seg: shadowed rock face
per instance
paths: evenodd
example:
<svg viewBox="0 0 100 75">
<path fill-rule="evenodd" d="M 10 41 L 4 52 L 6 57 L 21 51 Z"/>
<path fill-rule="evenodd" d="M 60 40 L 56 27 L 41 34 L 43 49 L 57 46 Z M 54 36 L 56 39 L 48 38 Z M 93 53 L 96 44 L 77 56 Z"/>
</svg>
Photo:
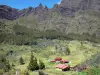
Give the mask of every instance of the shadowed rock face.
<svg viewBox="0 0 100 75">
<path fill-rule="evenodd" d="M 78 8 L 79 4 L 82 0 L 62 0 L 61 4 L 58 6 L 71 9 Z"/>
<path fill-rule="evenodd" d="M 62 0 L 61 4 L 58 6 L 65 8 L 73 9 L 77 9 L 80 10 L 78 9 L 85 10 L 100 10 L 100 0 Z"/>
<path fill-rule="evenodd" d="M 19 10 L 5 5 L 0 5 L 0 19 L 3 19 L 14 20 L 20 17 L 29 15 L 30 14 L 33 12 L 34 12 L 34 8 L 32 7 L 27 8 L 25 9 Z"/>
<path fill-rule="evenodd" d="M 19 17 L 26 16 L 30 14 L 36 10 L 34 8 L 30 6 L 31 7 L 29 7 L 25 9 L 20 10 L 19 13 Z"/>
<path fill-rule="evenodd" d="M 100 10 L 100 0 L 82 0 L 79 6 L 81 10 L 82 9 L 85 10 L 85 9 L 97 11 Z"/>
<path fill-rule="evenodd" d="M 63 14 L 67 14 L 71 15 L 77 11 L 80 10 L 92 10 L 96 11 L 100 10 L 100 0 L 62 0 L 61 4 L 57 5 L 59 4 L 54 5 L 54 8 L 52 9 L 48 9 L 45 5 L 45 7 L 40 3 L 38 7 L 35 8 L 31 7 L 21 10 L 20 11 L 14 8 L 12 8 L 8 6 L 4 5 L 0 5 L 0 18 L 3 19 L 13 20 L 22 16 L 26 16 L 32 13 L 34 13 L 34 15 L 38 15 L 38 20 L 40 15 L 40 18 L 43 19 L 41 17 L 45 17 L 45 13 L 47 12 L 51 13 L 51 11 L 49 10 L 55 11 L 55 8 L 58 12 L 59 11 Z"/>
<path fill-rule="evenodd" d="M 23 16 L 27 16 L 31 14 L 32 13 L 35 15 L 39 15 L 40 17 L 40 18 L 45 16 L 45 14 L 43 13 L 48 12 L 49 8 L 48 10 L 47 6 L 43 6 L 42 4 L 39 4 L 39 6 L 35 8 L 31 7 L 25 8 L 27 9 L 18 10 L 14 8 L 9 7 L 9 6 L 4 5 L 0 5 L 0 19 L 3 19 L 14 20 L 18 18 Z M 44 15 L 43 16 L 43 14 L 44 14 Z M 41 17 L 41 15 L 42 15 L 42 16 Z"/>
<path fill-rule="evenodd" d="M 5 5 L 0 5 L 0 18 L 3 19 L 7 19 L 12 20 L 18 18 L 18 14 L 19 16 L 18 11 L 18 10 Z"/>
</svg>

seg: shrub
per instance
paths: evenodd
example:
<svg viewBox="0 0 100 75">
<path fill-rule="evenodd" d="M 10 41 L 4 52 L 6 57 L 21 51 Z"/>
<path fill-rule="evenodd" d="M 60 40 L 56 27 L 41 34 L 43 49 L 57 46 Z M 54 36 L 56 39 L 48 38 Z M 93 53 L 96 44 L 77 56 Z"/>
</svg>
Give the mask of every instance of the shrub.
<svg viewBox="0 0 100 75">
<path fill-rule="evenodd" d="M 40 59 L 39 62 L 39 69 L 45 69 L 45 65 Z"/>
<path fill-rule="evenodd" d="M 0 69 L 0 75 L 4 74 L 3 73 L 3 69 Z"/>
<path fill-rule="evenodd" d="M 24 75 L 29 75 L 29 73 L 30 72 L 26 71 L 25 70 Z"/>
<path fill-rule="evenodd" d="M 88 75 L 100 75 L 100 68 L 92 68 L 94 69 L 90 69 L 87 71 Z"/>
<path fill-rule="evenodd" d="M 42 71 L 38 71 L 38 74 L 41 75 L 49 75 L 47 74 Z"/>
<path fill-rule="evenodd" d="M 2 69 L 6 72 L 8 72 L 11 68 L 11 67 L 8 60 L 5 59 L 7 58 L 1 58 L 0 61 L 0 69 Z"/>
<path fill-rule="evenodd" d="M 9 63 L 10 62 L 6 60 L 6 62 L 4 62 L 4 71 L 7 72 L 11 69 L 11 67 Z"/>
<path fill-rule="evenodd" d="M 15 67 L 15 64 L 12 63 L 12 67 Z"/>
</svg>

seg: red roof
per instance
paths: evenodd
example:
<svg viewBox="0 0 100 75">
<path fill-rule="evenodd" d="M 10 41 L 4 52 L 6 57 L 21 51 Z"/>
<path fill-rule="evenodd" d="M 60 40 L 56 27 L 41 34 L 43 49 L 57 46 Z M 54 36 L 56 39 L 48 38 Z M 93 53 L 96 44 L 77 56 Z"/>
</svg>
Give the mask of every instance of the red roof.
<svg viewBox="0 0 100 75">
<path fill-rule="evenodd" d="M 63 59 L 61 57 L 57 57 L 56 56 L 55 61 L 59 61 Z"/>
<path fill-rule="evenodd" d="M 66 60 L 63 59 L 59 62 L 68 63 L 70 61 Z"/>
<path fill-rule="evenodd" d="M 63 69 L 69 68 L 71 66 L 64 64 L 60 64 L 56 66 L 56 68 Z"/>
</svg>

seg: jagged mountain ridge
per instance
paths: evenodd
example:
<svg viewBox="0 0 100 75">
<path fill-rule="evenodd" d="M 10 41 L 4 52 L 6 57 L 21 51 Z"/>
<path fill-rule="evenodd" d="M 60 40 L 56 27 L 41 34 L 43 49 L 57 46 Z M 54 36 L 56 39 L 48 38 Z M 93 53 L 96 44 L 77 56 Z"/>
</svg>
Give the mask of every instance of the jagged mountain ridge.
<svg viewBox="0 0 100 75">
<path fill-rule="evenodd" d="M 19 14 L 17 9 L 9 7 L 9 6 L 4 5 L 0 5 L 0 17 L 1 19 L 5 19 L 12 20 L 18 18 L 18 16 Z"/>
<path fill-rule="evenodd" d="M 10 7 L 5 5 L 0 5 L 0 18 L 11 20 L 17 19 L 18 18 L 22 16 L 28 15 L 32 13 L 36 14 L 34 15 L 38 14 L 42 14 L 43 12 L 40 11 L 42 10 L 47 12 L 48 9 L 49 11 L 54 9 L 54 8 L 58 9 L 61 13 L 65 12 L 68 13 L 72 13 L 79 10 L 90 10 L 99 11 L 100 9 L 100 1 L 98 0 L 62 0 L 61 3 L 62 4 L 57 4 L 51 9 L 50 10 L 47 6 L 43 6 L 40 2 L 40 5 L 39 6 L 35 8 L 31 7 L 24 9 L 20 10 L 13 8 Z"/>
<path fill-rule="evenodd" d="M 21 10 L 16 9 L 9 6 L 4 5 L 0 5 L 0 19 L 3 19 L 14 20 L 20 17 L 30 15 L 28 14 L 34 13 L 34 15 L 39 14 L 40 14 L 41 10 L 43 11 L 47 11 L 48 9 L 48 7 L 47 6 L 43 6 L 40 2 L 40 5 L 38 7 L 34 8 L 30 6 L 31 7 L 25 8 Z"/>
<path fill-rule="evenodd" d="M 99 9 L 100 7 L 99 2 L 100 4 L 99 0 L 73 0 L 75 1 L 69 0 L 62 0 L 61 4 L 55 4 L 53 8 L 51 9 L 50 9 L 45 6 L 45 7 L 41 4 L 37 7 L 35 8 L 31 7 L 18 11 L 20 10 L 17 10 L 18 14 L 14 21 L 15 23 L 17 22 L 21 25 L 31 28 L 35 29 L 36 30 L 44 31 L 49 30 L 55 30 L 59 32 L 61 32 L 65 34 L 71 33 L 80 34 L 86 33 L 93 34 L 97 34 L 95 35 L 100 36 L 99 31 L 100 33 L 100 24 L 99 19 L 100 21 L 99 11 L 100 13 Z"/>
<path fill-rule="evenodd" d="M 75 9 L 88 10 L 100 10 L 100 0 L 62 0 L 61 5 L 60 3 L 60 7 L 68 8 L 71 9 Z"/>
</svg>

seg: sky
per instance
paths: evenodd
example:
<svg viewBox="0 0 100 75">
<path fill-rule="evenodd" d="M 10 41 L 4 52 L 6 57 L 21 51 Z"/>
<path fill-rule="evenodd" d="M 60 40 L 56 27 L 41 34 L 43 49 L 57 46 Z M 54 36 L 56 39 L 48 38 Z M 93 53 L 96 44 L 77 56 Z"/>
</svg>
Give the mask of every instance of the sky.
<svg viewBox="0 0 100 75">
<path fill-rule="evenodd" d="M 29 6 L 36 7 L 41 3 L 44 5 L 45 5 L 50 8 L 52 8 L 54 4 L 60 4 L 61 0 L 0 0 L 0 4 L 5 5 L 6 5 L 10 6 L 14 8 L 21 9 L 29 7 Z"/>
</svg>

